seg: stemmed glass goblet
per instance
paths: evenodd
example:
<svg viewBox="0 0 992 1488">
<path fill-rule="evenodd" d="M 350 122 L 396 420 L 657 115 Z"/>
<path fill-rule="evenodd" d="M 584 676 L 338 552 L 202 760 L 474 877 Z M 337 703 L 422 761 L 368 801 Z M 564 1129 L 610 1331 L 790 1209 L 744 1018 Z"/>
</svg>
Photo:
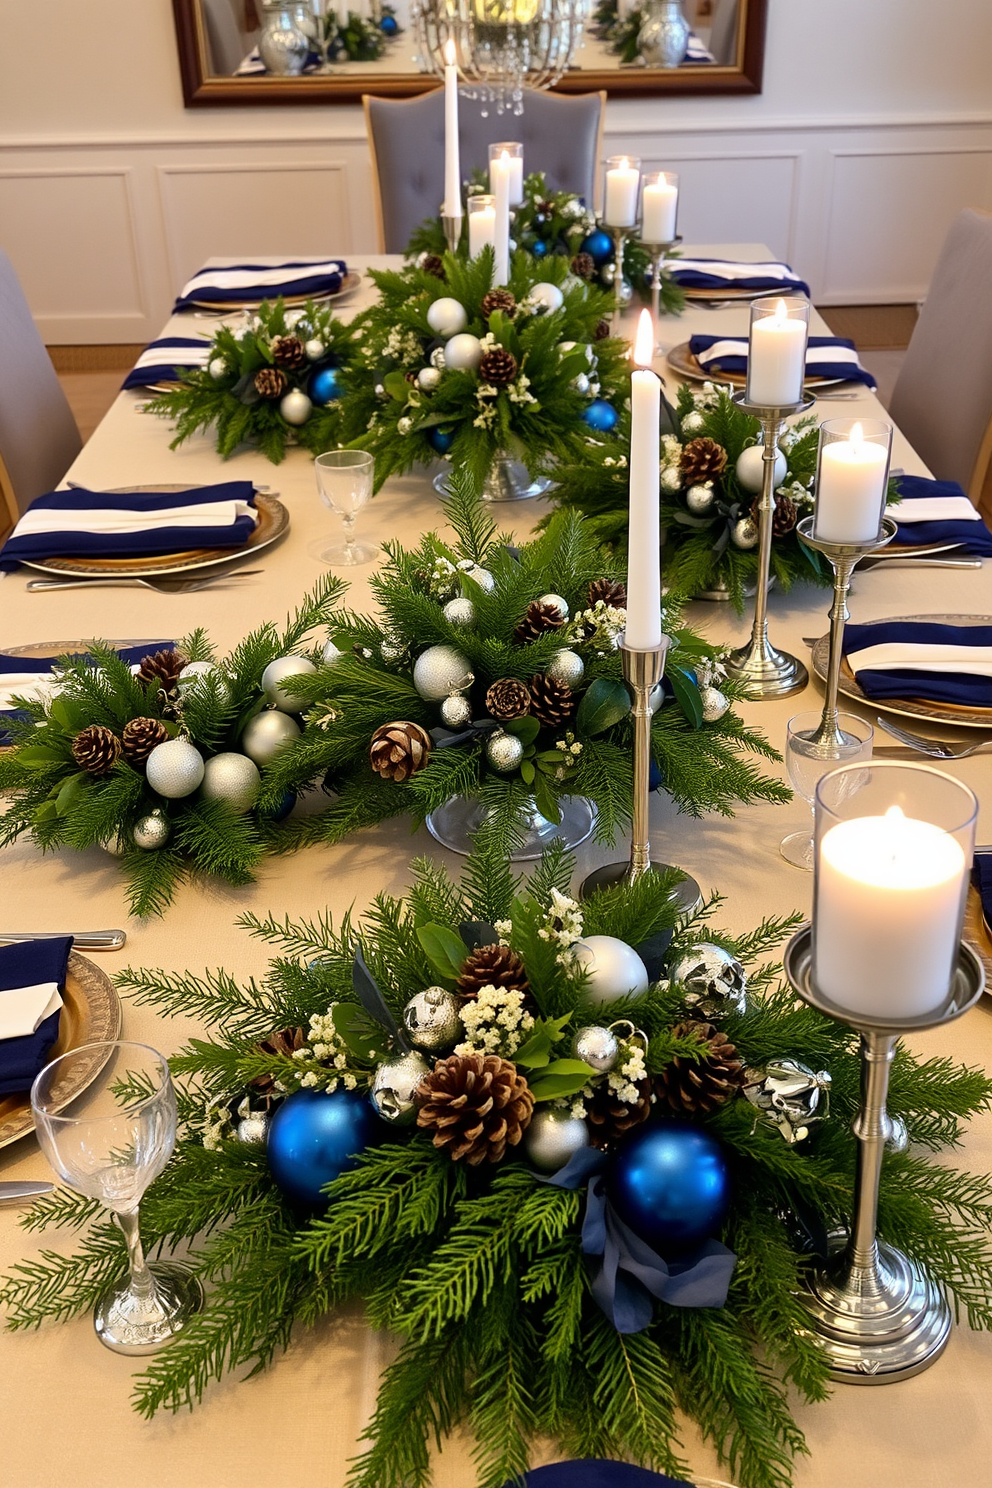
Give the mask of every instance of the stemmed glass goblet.
<svg viewBox="0 0 992 1488">
<path fill-rule="evenodd" d="M 811 710 L 792 716 L 787 725 L 786 760 L 789 778 L 794 790 L 809 804 L 811 814 L 808 828 L 787 834 L 780 843 L 781 856 L 793 866 L 810 872 L 813 867 L 813 815 L 816 787 L 824 775 L 840 766 L 872 759 L 873 727 L 863 718 L 847 713 L 838 713 L 839 742 L 834 752 L 826 754 L 817 739 L 822 719 L 821 712 Z"/>
<path fill-rule="evenodd" d="M 320 454 L 314 461 L 319 495 L 325 506 L 341 515 L 345 530 L 345 542 L 341 544 L 330 543 L 326 537 L 317 540 L 309 546 L 310 555 L 325 563 L 356 567 L 370 562 L 377 556 L 377 547 L 356 543 L 354 539 L 354 525 L 357 512 L 370 500 L 373 488 L 374 466 L 373 456 L 365 451 L 342 449 Z"/>
</svg>

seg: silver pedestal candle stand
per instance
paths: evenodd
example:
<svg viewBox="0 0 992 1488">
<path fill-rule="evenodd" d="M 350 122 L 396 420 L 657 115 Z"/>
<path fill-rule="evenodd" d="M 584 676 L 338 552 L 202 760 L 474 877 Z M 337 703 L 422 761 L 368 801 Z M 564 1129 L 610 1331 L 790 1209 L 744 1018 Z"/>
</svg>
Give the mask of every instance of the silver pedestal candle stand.
<svg viewBox="0 0 992 1488">
<path fill-rule="evenodd" d="M 652 262 L 651 299 L 651 311 L 653 323 L 657 331 L 661 313 L 660 302 L 660 294 L 663 264 L 669 255 L 683 240 L 680 234 L 665 243 L 643 243 L 650 253 Z M 665 348 L 656 343 L 655 352 L 658 356 L 665 355 Z"/>
<path fill-rule="evenodd" d="M 457 250 L 461 235 L 463 220 L 461 215 L 455 216 L 450 216 L 441 211 L 441 222 L 448 251 L 454 254 Z"/>
<path fill-rule="evenodd" d="M 754 617 L 750 642 L 732 653 L 725 663 L 730 674 L 746 683 L 750 697 L 756 700 L 787 697 L 802 690 L 808 679 L 807 669 L 798 658 L 773 646 L 768 637 L 767 610 L 774 510 L 775 466 L 779 438 L 789 417 L 808 411 L 816 401 L 807 395 L 792 405 L 774 407 L 750 404 L 743 391 L 734 396 L 733 402 L 745 412 L 760 420 L 763 431 L 763 476 L 759 510 L 759 558 Z"/>
<path fill-rule="evenodd" d="M 621 645 L 624 677 L 633 693 L 634 741 L 634 774 L 631 849 L 629 861 L 605 865 L 587 876 L 580 887 L 580 898 L 585 899 L 597 890 L 621 883 L 631 883 L 652 872 L 660 874 L 682 871 L 667 864 L 653 864 L 651 860 L 649 825 L 652 708 L 651 693 L 662 682 L 670 639 L 663 636 L 658 647 L 641 650 Z M 681 913 L 693 909 L 701 900 L 699 884 L 686 874 L 673 889 L 672 897 Z"/>
<path fill-rule="evenodd" d="M 624 228 L 604 222 L 603 226 L 613 239 L 614 247 L 614 306 L 611 324 L 611 334 L 619 337 L 622 313 L 625 308 L 623 298 L 624 268 L 624 259 L 625 245 L 628 234 L 636 231 L 636 223 Z"/>
<path fill-rule="evenodd" d="M 820 992 L 813 979 L 812 926 L 806 925 L 790 940 L 784 959 L 785 972 L 794 991 L 805 1004 L 859 1033 L 861 1046 L 861 1108 L 852 1126 L 858 1143 L 852 1226 L 847 1247 L 841 1258 L 820 1265 L 808 1275 L 806 1300 L 811 1330 L 826 1353 L 832 1379 L 854 1384 L 883 1384 L 907 1378 L 928 1368 L 941 1355 L 950 1335 L 952 1314 L 942 1288 L 910 1256 L 877 1239 L 877 1213 L 881 1165 L 886 1148 L 899 1129 L 886 1110 L 890 1069 L 899 1037 L 952 1022 L 970 1009 L 983 994 L 985 979 L 980 957 L 962 941 L 945 1002 L 932 1012 L 900 1020 L 875 1018 L 838 1006 Z"/>
</svg>

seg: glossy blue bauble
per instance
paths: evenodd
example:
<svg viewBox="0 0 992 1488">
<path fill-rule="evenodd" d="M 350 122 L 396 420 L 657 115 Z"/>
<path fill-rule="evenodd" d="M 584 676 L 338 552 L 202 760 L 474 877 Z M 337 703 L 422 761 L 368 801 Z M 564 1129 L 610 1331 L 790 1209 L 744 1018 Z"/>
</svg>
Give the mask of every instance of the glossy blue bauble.
<svg viewBox="0 0 992 1488">
<path fill-rule="evenodd" d="M 339 1089 L 332 1093 L 302 1090 L 291 1095 L 279 1106 L 269 1126 L 267 1145 L 268 1164 L 275 1183 L 288 1198 L 309 1207 L 323 1207 L 327 1200 L 321 1190 L 330 1181 L 355 1166 L 356 1157 L 386 1132 L 366 1095 Z"/>
<path fill-rule="evenodd" d="M 548 254 L 548 246 L 547 242 L 541 239 L 536 239 L 531 249 L 532 255 L 536 258 L 542 258 Z"/>
<path fill-rule="evenodd" d="M 277 805 L 262 814 L 265 819 L 278 823 L 283 821 L 288 817 L 296 803 L 298 797 L 291 791 L 287 790 L 280 799 Z"/>
<path fill-rule="evenodd" d="M 663 1255 L 690 1247 L 715 1234 L 725 1217 L 730 1199 L 730 1179 L 722 1146 L 701 1126 L 678 1120 L 654 1120 L 639 1128 L 614 1154 L 607 1177 L 607 1193 L 618 1215 L 634 1232 Z"/>
<path fill-rule="evenodd" d="M 315 406 L 323 406 L 341 397 L 344 391 L 339 368 L 324 365 L 312 374 L 309 380 L 308 393 Z"/>
<path fill-rule="evenodd" d="M 649 766 L 649 791 L 654 791 L 660 788 L 663 782 L 664 777 L 661 770 L 654 760 L 652 759 Z"/>
<path fill-rule="evenodd" d="M 582 416 L 587 425 L 595 431 L 604 433 L 612 431 L 618 422 L 618 414 L 611 404 L 601 399 L 594 399 L 584 411 Z"/>
<path fill-rule="evenodd" d="M 598 228 L 587 236 L 581 245 L 580 251 L 588 253 L 593 259 L 598 268 L 613 257 L 614 251 L 614 244 L 609 234 L 602 229 Z"/>
<path fill-rule="evenodd" d="M 386 36 L 393 36 L 398 33 L 399 27 L 397 19 L 391 15 L 384 15 L 380 22 L 380 29 Z"/>
<path fill-rule="evenodd" d="M 428 433 L 428 441 L 437 453 L 443 455 L 450 449 L 454 439 L 454 431 L 448 428 L 434 427 Z"/>
</svg>

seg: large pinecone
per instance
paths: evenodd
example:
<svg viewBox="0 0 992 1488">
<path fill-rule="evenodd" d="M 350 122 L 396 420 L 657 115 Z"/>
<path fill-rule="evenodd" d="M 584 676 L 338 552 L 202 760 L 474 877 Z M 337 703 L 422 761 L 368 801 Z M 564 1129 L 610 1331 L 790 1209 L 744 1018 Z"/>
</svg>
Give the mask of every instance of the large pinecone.
<svg viewBox="0 0 992 1488">
<path fill-rule="evenodd" d="M 110 773 L 121 753 L 121 742 L 111 730 L 101 725 L 91 725 L 76 735 L 72 742 L 71 749 L 74 760 L 80 768 L 95 776 L 103 776 Z"/>
<path fill-rule="evenodd" d="M 372 770 L 385 779 L 402 784 L 428 763 L 431 751 L 430 735 L 419 725 L 408 721 L 398 721 L 379 727 L 372 736 L 369 757 Z"/>
<path fill-rule="evenodd" d="M 186 658 L 173 647 L 145 656 L 141 661 L 138 674 L 139 680 L 146 684 L 157 681 L 163 693 L 170 694 L 175 690 L 180 672 L 186 664 Z"/>
<path fill-rule="evenodd" d="M 306 358 L 303 342 L 295 335 L 273 337 L 271 344 L 271 351 L 276 365 L 288 371 L 298 370 L 304 366 Z"/>
<path fill-rule="evenodd" d="M 490 290 L 483 296 L 480 307 L 482 316 L 487 322 L 491 314 L 498 310 L 509 316 L 513 314 L 516 309 L 516 300 L 511 291 L 501 287 L 497 287 Z"/>
<path fill-rule="evenodd" d="M 526 683 L 514 678 L 502 678 L 492 684 L 487 691 L 485 700 L 488 713 L 493 717 L 502 721 L 508 721 L 525 716 L 530 709 L 531 701 L 530 691 Z"/>
<path fill-rule="evenodd" d="M 567 721 L 574 714 L 576 706 L 575 696 L 567 683 L 560 682 L 544 674 L 536 673 L 530 681 L 531 713 L 546 727 L 555 728 Z"/>
<path fill-rule="evenodd" d="M 676 1055 L 657 1077 L 657 1094 L 677 1113 L 687 1115 L 709 1114 L 730 1099 L 745 1082 L 746 1077 L 743 1062 L 738 1058 L 736 1049 L 723 1032 L 706 1022 L 690 1020 L 678 1025 L 673 1031 L 673 1037 L 680 1038 L 694 1032 L 705 1043 L 705 1052 L 698 1062 Z"/>
<path fill-rule="evenodd" d="M 541 635 L 548 631 L 561 629 L 566 622 L 556 606 L 537 599 L 530 603 L 524 616 L 515 629 L 514 640 L 519 644 L 527 644 L 536 640 Z"/>
<path fill-rule="evenodd" d="M 605 578 L 600 578 L 590 583 L 588 591 L 588 603 L 590 607 L 594 607 L 598 601 L 602 601 L 608 606 L 626 610 L 627 600 L 626 588 L 623 582 Z"/>
<path fill-rule="evenodd" d="M 132 765 L 139 765 L 146 760 L 154 748 L 169 737 L 168 731 L 159 720 L 140 716 L 130 721 L 125 725 L 122 735 L 122 745 L 124 758 Z"/>
<path fill-rule="evenodd" d="M 288 385 L 288 380 L 284 372 L 277 367 L 264 367 L 255 374 L 254 381 L 254 387 L 261 397 L 270 400 L 274 400 L 282 396 Z"/>
<path fill-rule="evenodd" d="M 457 992 L 465 999 L 475 998 L 483 987 L 492 985 L 501 988 L 512 988 L 527 994 L 530 989 L 524 965 L 518 954 L 509 947 L 497 943 L 479 947 L 470 953 L 463 963 L 456 985 Z"/>
<path fill-rule="evenodd" d="M 420 269 L 441 281 L 446 280 L 446 274 L 442 257 L 427 253 L 420 262 Z"/>
<path fill-rule="evenodd" d="M 290 1056 L 305 1044 L 306 1036 L 302 1027 L 295 1026 L 275 1031 L 254 1045 L 254 1051 L 267 1055 L 279 1055 Z M 275 1095 L 275 1077 L 269 1072 L 250 1080 L 248 1088 L 253 1092 L 266 1098 Z"/>
<path fill-rule="evenodd" d="M 596 265 L 593 257 L 587 252 L 580 251 L 573 256 L 570 262 L 570 268 L 572 273 L 585 280 L 590 280 L 595 272 Z"/>
<path fill-rule="evenodd" d="M 510 1062 L 494 1055 L 472 1054 L 451 1056 L 439 1061 L 418 1087 L 418 1127 L 433 1132 L 433 1144 L 456 1161 L 464 1159 L 470 1166 L 501 1161 L 508 1146 L 517 1146 L 532 1117 L 534 1099 L 525 1079 Z"/>
<path fill-rule="evenodd" d="M 638 1098 L 634 1104 L 627 1104 L 621 1101 L 606 1079 L 595 1086 L 592 1098 L 587 1103 L 586 1115 L 590 1130 L 590 1138 L 592 1145 L 598 1148 L 604 1148 L 647 1119 L 651 1112 L 651 1081 L 646 1078 L 636 1083 Z"/>
<path fill-rule="evenodd" d="M 715 481 L 726 468 L 727 456 L 725 449 L 710 437 L 699 437 L 688 442 L 682 450 L 680 465 L 684 485 L 687 487 L 711 480 Z"/>
<path fill-rule="evenodd" d="M 791 498 L 780 493 L 774 496 L 775 505 L 772 521 L 773 537 L 784 537 L 795 528 L 798 518 L 797 508 Z M 752 504 L 750 514 L 756 525 L 760 525 L 760 495 Z"/>
<path fill-rule="evenodd" d="M 479 365 L 479 375 L 482 381 L 496 387 L 506 387 L 512 383 L 518 372 L 518 364 L 513 354 L 504 348 L 497 346 L 483 356 Z"/>
</svg>

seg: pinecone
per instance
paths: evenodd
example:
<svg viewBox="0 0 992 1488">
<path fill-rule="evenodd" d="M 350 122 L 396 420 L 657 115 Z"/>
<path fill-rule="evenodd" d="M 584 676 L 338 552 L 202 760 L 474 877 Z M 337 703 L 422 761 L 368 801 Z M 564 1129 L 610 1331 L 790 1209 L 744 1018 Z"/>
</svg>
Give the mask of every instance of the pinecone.
<svg viewBox="0 0 992 1488">
<path fill-rule="evenodd" d="M 253 1046 L 253 1050 L 266 1055 L 281 1055 L 290 1056 L 305 1045 L 306 1038 L 303 1028 L 297 1026 L 275 1031 Z M 248 1084 L 249 1090 L 261 1096 L 268 1098 L 276 1094 L 275 1085 L 275 1077 L 269 1072 L 251 1080 Z"/>
<path fill-rule="evenodd" d="M 706 1044 L 706 1052 L 698 1062 L 675 1056 L 657 1078 L 657 1094 L 677 1113 L 683 1115 L 705 1115 L 717 1109 L 730 1099 L 745 1082 L 746 1077 L 743 1063 L 737 1056 L 736 1049 L 723 1032 L 706 1022 L 689 1020 L 673 1028 L 673 1036 L 678 1039 L 694 1032 Z"/>
<path fill-rule="evenodd" d="M 775 505 L 772 521 L 772 532 L 774 537 L 784 537 L 795 528 L 798 518 L 798 512 L 795 504 L 790 497 L 777 493 L 774 497 Z M 760 525 L 760 496 L 753 502 L 750 512 L 751 517 L 756 525 Z"/>
<path fill-rule="evenodd" d="M 513 314 L 516 309 L 516 300 L 511 291 L 501 287 L 490 289 L 483 297 L 480 306 L 482 318 L 487 321 L 493 312 L 498 310 L 509 316 Z"/>
<path fill-rule="evenodd" d="M 385 779 L 402 784 L 429 762 L 431 750 L 430 736 L 420 725 L 407 721 L 398 721 L 379 727 L 371 738 L 369 758 L 373 771 Z"/>
<path fill-rule="evenodd" d="M 530 709 L 531 697 L 527 684 L 514 678 L 502 678 L 492 684 L 486 694 L 486 708 L 491 716 L 502 721 L 507 721 L 525 716 Z"/>
<path fill-rule="evenodd" d="M 479 376 L 482 381 L 496 387 L 505 387 L 512 383 L 518 372 L 518 364 L 513 354 L 504 348 L 497 346 L 484 355 L 479 364 Z"/>
<path fill-rule="evenodd" d="M 72 742 L 71 749 L 74 760 L 80 768 L 97 777 L 109 774 L 121 753 L 121 742 L 111 730 L 101 725 L 91 725 L 76 735 Z"/>
<path fill-rule="evenodd" d="M 683 478 L 683 482 L 686 487 L 717 479 L 726 468 L 727 456 L 725 449 L 710 437 L 700 437 L 690 440 L 683 449 L 680 460 L 680 467 Z"/>
<path fill-rule="evenodd" d="M 570 267 L 572 273 L 585 280 L 590 280 L 595 272 L 595 261 L 589 253 L 580 251 L 571 258 Z"/>
<path fill-rule="evenodd" d="M 288 371 L 298 370 L 304 366 L 306 359 L 303 342 L 295 335 L 273 337 L 271 344 L 271 350 L 275 363 L 280 367 Z"/>
<path fill-rule="evenodd" d="M 443 260 L 439 255 L 429 253 L 424 255 L 420 265 L 421 269 L 425 272 L 441 281 L 446 279 Z"/>
<path fill-rule="evenodd" d="M 526 1081 L 513 1064 L 495 1055 L 472 1054 L 451 1056 L 439 1061 L 418 1087 L 418 1127 L 433 1132 L 433 1144 L 456 1161 L 465 1159 L 470 1166 L 501 1161 L 508 1146 L 517 1146 L 532 1117 L 534 1099 Z"/>
<path fill-rule="evenodd" d="M 165 741 L 169 736 L 168 732 L 161 722 L 155 719 L 144 717 L 138 717 L 130 721 L 125 725 L 122 735 L 122 749 L 124 758 L 132 765 L 142 764 L 157 745 Z"/>
<path fill-rule="evenodd" d="M 157 682 L 164 693 L 169 694 L 175 690 L 180 672 L 186 664 L 186 659 L 177 649 L 171 648 L 147 655 L 141 659 L 138 675 L 139 680 L 146 684 Z"/>
<path fill-rule="evenodd" d="M 530 989 L 524 965 L 518 954 L 509 947 L 498 944 L 490 944 L 471 951 L 463 963 L 456 985 L 457 993 L 465 999 L 475 998 L 483 987 L 491 985 L 502 988 L 512 988 L 527 994 Z"/>
<path fill-rule="evenodd" d="M 589 607 L 594 607 L 598 601 L 602 601 L 608 606 L 626 610 L 627 600 L 626 588 L 623 582 L 605 578 L 601 578 L 591 582 L 588 591 L 588 601 Z"/>
<path fill-rule="evenodd" d="M 254 387 L 261 397 L 270 400 L 275 400 L 283 395 L 288 385 L 288 380 L 284 372 L 277 367 L 264 367 L 255 374 L 254 381 Z"/>
<path fill-rule="evenodd" d="M 590 1129 L 591 1145 L 603 1149 L 633 1128 L 644 1122 L 651 1113 L 651 1081 L 646 1078 L 636 1083 L 638 1094 L 636 1103 L 628 1105 L 620 1100 L 617 1094 L 610 1086 L 608 1078 L 594 1086 L 592 1098 L 587 1103 L 586 1116 Z"/>
<path fill-rule="evenodd" d="M 576 705 L 575 696 L 567 683 L 560 682 L 544 674 L 538 673 L 532 677 L 530 684 L 531 714 L 548 728 L 555 728 L 567 721 L 575 711 Z"/>
<path fill-rule="evenodd" d="M 566 624 L 557 607 L 539 600 L 534 600 L 529 605 L 524 617 L 518 624 L 514 632 L 514 640 L 519 644 L 527 644 L 537 639 L 541 635 L 549 631 L 560 629 Z"/>
<path fill-rule="evenodd" d="M 611 331 L 610 324 L 608 320 L 604 318 L 598 321 L 594 331 L 594 340 L 598 341 L 609 338 Z"/>
</svg>

